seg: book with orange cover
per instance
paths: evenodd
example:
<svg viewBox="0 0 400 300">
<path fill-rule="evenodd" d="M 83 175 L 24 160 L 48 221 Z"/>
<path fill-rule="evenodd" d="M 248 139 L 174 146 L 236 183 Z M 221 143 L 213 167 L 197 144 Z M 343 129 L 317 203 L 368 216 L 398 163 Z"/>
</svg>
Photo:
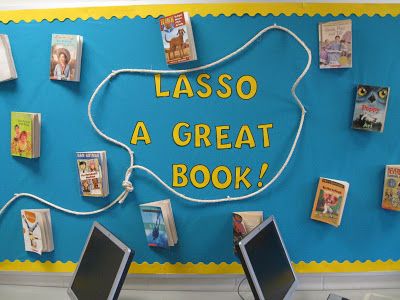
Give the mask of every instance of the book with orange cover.
<svg viewBox="0 0 400 300">
<path fill-rule="evenodd" d="M 349 187 L 349 183 L 343 181 L 321 177 L 319 180 L 318 186 L 311 215 L 311 219 L 326 223 L 337 227 L 340 225 L 346 201 L 348 191 Z"/>
</svg>

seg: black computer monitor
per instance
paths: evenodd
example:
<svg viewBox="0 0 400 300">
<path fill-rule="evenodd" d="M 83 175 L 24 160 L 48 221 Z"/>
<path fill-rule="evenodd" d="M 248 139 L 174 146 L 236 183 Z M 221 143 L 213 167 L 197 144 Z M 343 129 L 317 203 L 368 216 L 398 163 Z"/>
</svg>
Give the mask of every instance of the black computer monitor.
<svg viewBox="0 0 400 300">
<path fill-rule="evenodd" d="M 76 300 L 87 300 L 91 299 L 104 300 L 118 299 L 119 294 L 127 274 L 134 252 L 125 245 L 110 232 L 98 223 L 94 222 L 82 253 L 79 264 L 78 264 L 67 292 L 71 299 Z"/>
<path fill-rule="evenodd" d="M 290 299 L 297 285 L 297 279 L 291 264 L 291 262 L 278 229 L 277 225 L 273 216 L 271 216 L 254 229 L 236 245 L 236 248 L 251 289 L 256 300 L 275 300 Z"/>
</svg>

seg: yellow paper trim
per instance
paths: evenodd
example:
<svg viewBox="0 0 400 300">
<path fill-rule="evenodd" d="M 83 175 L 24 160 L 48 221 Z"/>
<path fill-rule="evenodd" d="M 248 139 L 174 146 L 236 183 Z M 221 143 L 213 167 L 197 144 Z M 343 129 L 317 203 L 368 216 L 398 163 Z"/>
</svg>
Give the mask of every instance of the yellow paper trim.
<svg viewBox="0 0 400 300">
<path fill-rule="evenodd" d="M 130 265 L 129 274 L 201 274 L 205 275 L 218 274 L 243 274 L 242 266 L 237 262 L 229 263 L 190 263 L 146 263 L 148 262 L 138 263 L 135 262 Z M 325 261 L 304 263 L 306 262 L 293 263 L 293 267 L 297 273 L 320 273 L 343 272 L 369 272 L 373 271 L 377 272 L 388 271 L 400 271 L 400 261 L 394 261 L 390 260 L 384 261 L 378 260 L 374 262 L 368 260 L 364 262 L 356 261 L 352 262 L 348 261 L 339 262 L 337 261 L 327 262 Z M 12 261 L 6 260 L 0 263 L 0 271 L 40 272 L 74 272 L 77 263 L 69 262 L 52 262 L 48 261 L 44 262 L 34 261 Z"/>
<path fill-rule="evenodd" d="M 400 12 L 400 4 L 354 3 L 286 3 L 279 2 L 275 3 L 250 3 L 194 4 L 143 5 L 98 7 L 71 8 L 16 10 L 10 10 L 0 11 L 0 22 L 7 23 L 12 21 L 17 23 L 21 21 L 29 22 L 34 21 L 40 22 L 44 20 L 51 21 L 58 20 L 63 21 L 67 19 L 74 20 L 79 18 L 86 20 L 89 18 L 98 19 L 102 17 L 109 19 L 113 17 L 120 18 L 127 17 L 131 18 L 138 17 L 145 18 L 149 16 L 156 17 L 173 14 L 179 11 L 188 11 L 191 16 L 197 15 L 204 16 L 210 14 L 213 16 L 223 15 L 228 16 L 235 14 L 241 16 L 245 14 L 252 16 L 258 14 L 265 16 L 271 14 L 275 16 L 282 14 L 288 16 L 294 14 L 301 16 L 306 15 L 313 16 L 317 14 L 324 16 L 328 14 L 335 16 L 342 14 L 346 16 L 353 14 L 359 16 L 365 14 L 369 16 L 377 15 L 382 16 L 388 15 L 397 16 Z"/>
</svg>

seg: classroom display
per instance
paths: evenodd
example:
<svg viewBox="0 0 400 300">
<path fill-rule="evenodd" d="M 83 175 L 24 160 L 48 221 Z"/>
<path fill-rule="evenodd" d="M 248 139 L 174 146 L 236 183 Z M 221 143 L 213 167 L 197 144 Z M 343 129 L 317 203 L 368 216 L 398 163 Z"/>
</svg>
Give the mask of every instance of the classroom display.
<svg viewBox="0 0 400 300">
<path fill-rule="evenodd" d="M 55 80 L 60 80 L 80 82 L 81 60 L 82 56 L 83 36 L 78 35 L 52 34 L 51 46 L 50 67 L 50 79 Z"/>
<path fill-rule="evenodd" d="M 39 113 L 15 112 L 11 112 L 11 155 L 26 158 L 36 158 L 40 157 L 41 123 L 41 114 Z"/>
<path fill-rule="evenodd" d="M 17 73 L 15 67 L 13 58 L 10 44 L 8 36 L 4 34 L 0 34 L 0 82 L 11 80 L 17 78 Z"/>
<path fill-rule="evenodd" d="M 21 210 L 21 217 L 22 221 L 23 235 L 25 247 L 25 251 L 33 252 L 41 255 L 43 251 L 44 252 L 52 252 L 54 249 L 53 237 L 52 228 L 51 218 L 49 209 L 31 209 L 27 210 Z"/>
<path fill-rule="evenodd" d="M 95 197 L 106 197 L 109 193 L 108 175 L 106 151 L 94 151 L 92 152 L 77 152 L 76 155 L 78 175 L 79 176 L 80 192 L 82 196 Z"/>
<path fill-rule="evenodd" d="M 383 87 L 363 85 L 358 85 L 357 89 L 352 126 L 354 129 L 358 129 L 370 131 L 374 132 L 383 132 L 384 128 L 389 97 L 390 87 Z"/>
<path fill-rule="evenodd" d="M 371 60 L 372 48 L 360 53 L 359 43 L 354 43 L 357 59 L 353 64 L 353 41 L 364 40 L 362 32 L 377 32 L 375 19 L 368 17 L 360 18 L 261 16 L 244 16 L 250 23 L 238 28 L 234 39 L 219 44 L 218 36 L 239 24 L 240 17 L 192 16 L 191 22 L 187 12 L 159 18 L 159 25 L 147 19 L 78 20 L 36 25 L 43 31 L 36 31 L 31 47 L 47 59 L 37 58 L 41 67 L 20 69 L 20 75 L 36 79 L 28 81 L 18 80 L 2 84 L 0 96 L 13 100 L 0 102 L 3 111 L 22 110 L 41 111 L 29 116 L 31 123 L 16 115 L 11 116 L 11 155 L 34 158 L 40 156 L 41 114 L 46 116 L 41 161 L 6 158 L 5 168 L 13 173 L 12 180 L 4 176 L 4 194 L 7 201 L 0 206 L 1 223 L 12 224 L 12 212 L 32 200 L 38 207 L 51 206 L 54 224 L 72 224 L 62 228 L 57 225 L 57 235 L 79 240 L 76 234 L 94 217 L 108 222 L 112 229 L 128 235 L 129 242 L 139 245 L 138 262 L 237 262 L 232 250 L 232 224 L 234 243 L 262 222 L 263 214 L 279 217 L 294 262 L 360 260 L 397 259 L 389 246 L 382 253 L 375 249 L 359 252 L 360 243 L 342 247 L 349 236 L 355 236 L 360 227 L 356 224 L 350 228 L 351 218 L 361 201 L 366 207 L 362 220 L 375 218 L 382 222 L 396 217 L 386 210 L 397 210 L 395 178 L 387 169 L 383 186 L 380 168 L 396 160 L 395 154 L 379 146 L 389 142 L 398 128 L 397 105 L 393 100 L 388 110 L 389 91 L 395 99 L 397 90 L 390 72 L 366 72 L 360 61 L 367 61 L 378 70 Z M 13 43 L 14 58 L 24 66 L 27 61 L 19 44 L 18 24 L 1 24 Z M 76 246 L 65 249 L 61 237 L 53 260 L 67 261 L 76 250 Z M 46 40 L 52 35 L 50 79 L 64 81 L 79 81 L 79 85 L 48 81 L 48 48 L 37 42 Z M 308 253 L 298 240 L 300 226 L 312 234 L 301 237 L 317 246 Z M 8 249 L 1 249 L 0 261 L 11 258 Z M 136 41 L 126 39 L 128 29 L 138 35 Z M 354 105 L 354 82 L 376 83 L 359 85 Z M 34 258 L 17 250 L 15 259 Z M 213 245 L 216 251 L 208 256 L 205 244 Z M 379 183 L 367 186 L 360 180 L 360 171 L 366 181 Z M 336 248 L 322 252 L 333 240 Z M 82 56 L 82 36 L 85 36 L 85 57 Z M 323 173 L 346 181 L 322 178 Z M 100 147 L 105 151 L 76 152 Z M 311 219 L 341 228 L 336 229 L 309 219 L 311 209 Z M 103 27 L 102 37 L 95 32 L 99 25 Z M 53 31 L 80 34 L 54 35 Z M 172 199 L 147 203 L 147 199 L 166 199 Z M 375 240 L 381 235 L 375 230 L 371 238 Z M 389 26 L 391 21 L 383 17 L 382 24 Z M 0 236 L 9 234 L 0 225 Z M 165 58 L 168 64 L 181 64 L 165 69 Z M 375 135 L 364 131 L 382 132 L 385 126 L 385 133 Z M 148 47 L 136 47 L 139 40 Z M 80 81 L 81 63 L 85 67 Z M 320 177 L 316 193 L 314 182 Z M 104 197 L 94 201 L 85 197 Z M 347 200 L 350 183 L 353 190 Z M 170 249 L 158 252 L 155 247 Z M 305 21 L 296 28 L 297 20 Z M 158 40 L 161 27 L 162 43 Z M 196 50 L 192 30 L 196 36 Z M 321 242 L 317 236 L 327 237 Z M 343 218 L 346 199 L 348 204 Z"/>
<path fill-rule="evenodd" d="M 349 186 L 348 182 L 326 178 L 321 177 L 319 180 L 311 216 L 312 219 L 332 225 L 336 227 L 340 226 L 347 197 Z"/>
</svg>

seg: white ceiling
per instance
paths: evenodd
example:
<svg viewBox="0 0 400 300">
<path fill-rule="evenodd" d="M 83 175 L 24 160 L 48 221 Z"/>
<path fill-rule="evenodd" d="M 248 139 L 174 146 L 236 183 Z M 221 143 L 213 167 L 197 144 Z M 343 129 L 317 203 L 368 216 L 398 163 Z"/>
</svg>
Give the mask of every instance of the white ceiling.
<svg viewBox="0 0 400 300">
<path fill-rule="evenodd" d="M 151 4 L 173 4 L 196 3 L 216 3 L 239 2 L 244 2 L 244 0 L 0 0 L 0 10 L 27 9 L 55 8 L 70 7 L 100 6 L 138 5 Z M 323 2 L 350 3 L 354 2 L 361 3 L 400 3 L 400 0 L 385 0 L 383 1 L 375 0 L 310 0 L 306 1 L 292 0 L 253 0 L 250 2 L 298 2 L 296 3 L 308 2 L 312 3 L 319 2 Z"/>
</svg>

